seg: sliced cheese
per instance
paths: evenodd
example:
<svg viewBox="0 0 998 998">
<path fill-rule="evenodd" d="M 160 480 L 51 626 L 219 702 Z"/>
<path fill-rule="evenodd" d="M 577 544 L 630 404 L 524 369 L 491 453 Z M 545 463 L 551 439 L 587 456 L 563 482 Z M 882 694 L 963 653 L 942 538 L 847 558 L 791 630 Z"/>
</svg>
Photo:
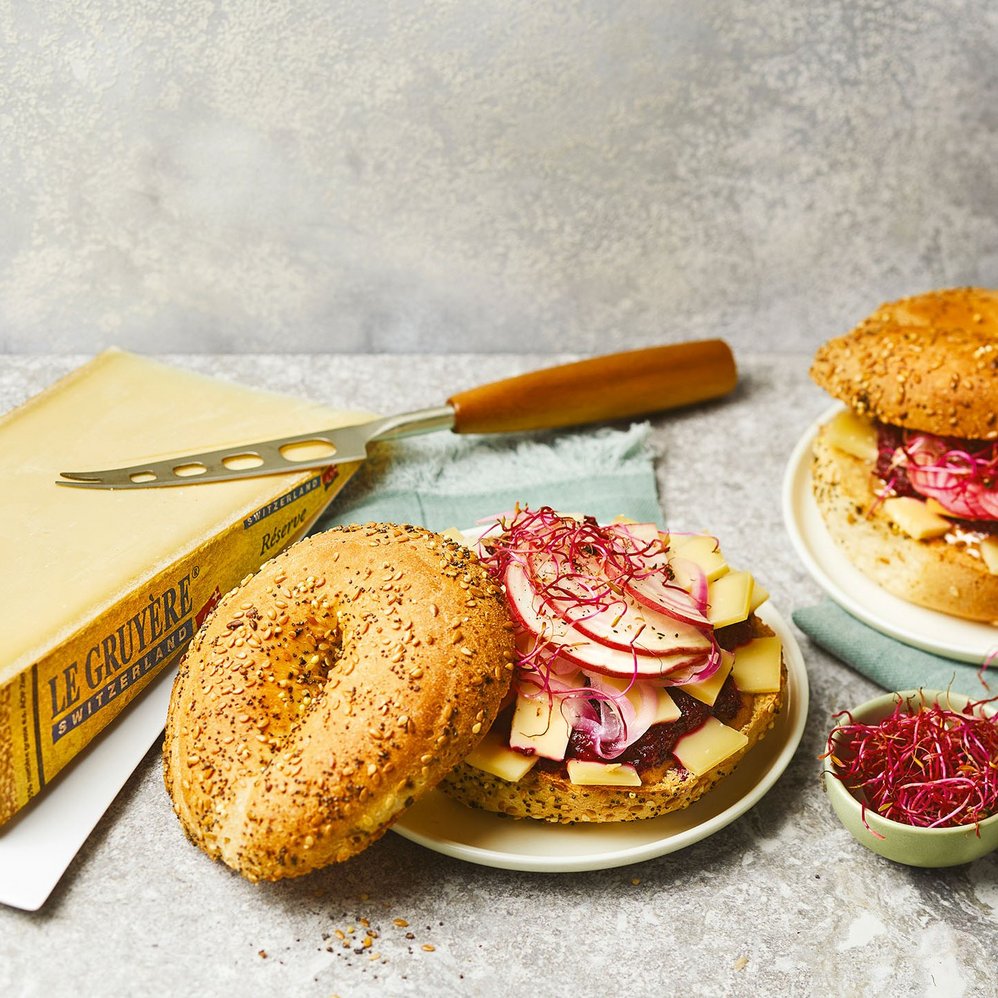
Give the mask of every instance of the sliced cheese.
<svg viewBox="0 0 998 998">
<path fill-rule="evenodd" d="M 671 723 L 680 719 L 683 713 L 665 688 L 658 688 L 658 706 L 654 719 L 652 723 Z"/>
<path fill-rule="evenodd" d="M 990 536 L 983 539 L 980 543 L 980 547 L 982 558 L 988 570 L 991 574 L 998 575 L 998 537 Z"/>
<path fill-rule="evenodd" d="M 716 629 L 745 620 L 749 616 L 754 586 L 754 580 L 750 573 L 743 571 L 732 571 L 711 582 L 708 588 L 708 619 Z"/>
<path fill-rule="evenodd" d="M 755 613 L 762 604 L 769 598 L 770 594 L 766 589 L 759 584 L 758 580 L 753 578 L 753 586 L 749 606 L 750 613 Z"/>
<path fill-rule="evenodd" d="M 924 501 L 927 510 L 939 516 L 945 517 L 956 518 L 958 515 L 946 509 L 939 501 L 932 497 L 927 497 Z"/>
<path fill-rule="evenodd" d="M 605 763 L 573 759 L 566 764 L 570 781 L 575 785 L 628 786 L 641 786 L 641 780 L 637 771 L 632 765 L 617 763 Z"/>
<path fill-rule="evenodd" d="M 701 682 L 688 683 L 679 688 L 709 706 L 713 706 L 720 690 L 731 671 L 735 656 L 727 651 L 721 651 L 721 664 L 711 677 Z"/>
<path fill-rule="evenodd" d="M 951 529 L 951 524 L 947 519 L 931 511 L 923 500 L 912 497 L 893 497 L 884 500 L 883 509 L 886 516 L 904 533 L 916 540 L 931 539 L 941 537 Z"/>
<path fill-rule="evenodd" d="M 505 735 L 493 730 L 488 732 L 479 744 L 465 759 L 468 764 L 478 769 L 509 782 L 517 782 L 533 768 L 540 756 L 529 756 L 509 748 Z"/>
<path fill-rule="evenodd" d="M 709 716 L 701 727 L 679 739 L 672 752 L 683 766 L 695 776 L 703 775 L 745 747 L 748 740 L 746 735 Z"/>
<path fill-rule="evenodd" d="M 844 410 L 836 415 L 826 426 L 826 438 L 829 444 L 844 452 L 866 461 L 874 461 L 878 454 L 876 429 L 870 420 L 850 410 Z"/>
<path fill-rule="evenodd" d="M 675 556 L 691 561 L 698 565 L 704 573 L 708 581 L 712 581 L 724 575 L 728 570 L 728 565 L 715 537 L 706 535 L 694 535 L 692 536 L 675 538 L 672 551 Z"/>
<path fill-rule="evenodd" d="M 509 747 L 554 760 L 563 760 L 572 730 L 562 711 L 562 701 L 555 692 L 550 695 L 542 692 L 533 696 L 518 694 L 512 722 L 509 743 Z"/>
<path fill-rule="evenodd" d="M 739 691 L 750 693 L 763 693 L 778 692 L 781 687 L 782 661 L 782 646 L 779 638 L 774 636 L 756 638 L 735 650 L 732 674 Z"/>
</svg>

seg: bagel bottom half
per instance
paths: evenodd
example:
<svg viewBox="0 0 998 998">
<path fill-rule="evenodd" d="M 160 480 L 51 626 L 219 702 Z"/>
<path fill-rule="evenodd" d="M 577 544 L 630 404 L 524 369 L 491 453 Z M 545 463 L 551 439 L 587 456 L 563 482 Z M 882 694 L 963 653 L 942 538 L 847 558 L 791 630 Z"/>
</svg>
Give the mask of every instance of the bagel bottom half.
<svg viewBox="0 0 998 998">
<path fill-rule="evenodd" d="M 472 749 L 491 724 L 509 687 L 514 652 L 511 624 L 502 593 L 472 553 L 454 541 L 417 527 L 374 524 L 329 530 L 293 545 L 223 598 L 196 637 L 181 664 L 171 697 L 163 751 L 165 783 L 185 832 L 201 849 L 255 881 L 300 875 L 354 855 L 384 833 L 394 819 Z"/>
<path fill-rule="evenodd" d="M 633 787 L 578 785 L 570 781 L 564 766 L 554 769 L 536 766 L 518 781 L 510 782 L 476 768 L 465 762 L 454 769 L 440 784 L 440 790 L 466 805 L 518 818 L 530 818 L 564 824 L 637 820 L 659 816 L 689 806 L 735 769 L 740 761 L 773 725 L 785 702 L 787 691 L 787 667 L 784 659 L 780 692 L 760 694 L 739 693 L 740 705 L 735 716 L 725 723 L 746 735 L 747 745 L 705 773 L 695 776 L 682 768 L 671 756 L 659 765 L 641 772 L 642 785 Z M 754 615 L 746 622 L 727 629 L 738 644 L 748 639 L 773 634 L 772 630 Z M 717 633 L 722 647 L 727 644 L 723 629 Z"/>
<path fill-rule="evenodd" d="M 822 426 L 814 442 L 812 462 L 813 495 L 830 535 L 853 565 L 887 591 L 911 603 L 967 619 L 990 622 L 998 622 L 998 576 L 991 573 L 972 545 L 941 538 L 917 540 L 897 528 L 888 518 L 874 493 L 875 481 L 870 463 L 836 447 L 829 441 L 826 428 Z"/>
</svg>

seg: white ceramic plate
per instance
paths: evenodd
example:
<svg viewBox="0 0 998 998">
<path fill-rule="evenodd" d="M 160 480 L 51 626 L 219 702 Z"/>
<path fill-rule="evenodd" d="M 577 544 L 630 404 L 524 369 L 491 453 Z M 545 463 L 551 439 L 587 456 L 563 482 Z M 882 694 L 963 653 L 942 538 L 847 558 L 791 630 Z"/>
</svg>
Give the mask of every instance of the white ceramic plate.
<svg viewBox="0 0 998 998">
<path fill-rule="evenodd" d="M 757 612 L 783 640 L 788 670 L 788 703 L 767 736 L 747 754 L 733 773 L 692 806 L 673 814 L 641 821 L 560 826 L 530 819 L 517 820 L 463 806 L 435 790 L 422 799 L 393 827 L 397 834 L 442 854 L 481 865 L 521 871 L 570 872 L 616 867 L 643 861 L 685 848 L 719 831 L 754 806 L 770 790 L 789 763 L 802 737 L 809 696 L 808 678 L 798 644 L 782 617 L 766 604 Z"/>
<path fill-rule="evenodd" d="M 884 590 L 854 567 L 829 535 L 813 497 L 810 464 L 811 445 L 819 427 L 843 407 L 835 404 L 802 435 L 790 458 L 783 481 L 783 510 L 786 527 L 794 547 L 810 574 L 834 601 L 855 617 L 877 630 L 914 647 L 950 658 L 979 664 L 998 644 L 998 627 L 964 620 L 911 604 Z"/>
</svg>

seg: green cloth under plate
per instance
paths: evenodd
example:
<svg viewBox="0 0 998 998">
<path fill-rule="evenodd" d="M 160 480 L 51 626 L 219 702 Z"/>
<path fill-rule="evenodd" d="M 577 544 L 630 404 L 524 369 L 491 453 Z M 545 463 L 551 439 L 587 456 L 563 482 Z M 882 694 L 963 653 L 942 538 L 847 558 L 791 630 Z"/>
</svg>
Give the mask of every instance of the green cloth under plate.
<svg viewBox="0 0 998 998">
<path fill-rule="evenodd" d="M 586 513 L 605 520 L 622 513 L 642 522 L 661 522 L 652 457 L 648 447 L 649 425 L 641 422 L 625 430 L 604 429 L 525 436 L 465 436 L 442 434 L 374 445 L 369 458 L 318 523 L 317 530 L 352 522 L 406 522 L 437 530 L 473 527 L 478 521 L 512 509 L 517 502 L 536 508 L 546 504 L 560 511 Z"/>
<path fill-rule="evenodd" d="M 983 684 L 980 666 L 956 661 L 917 649 L 880 633 L 857 620 L 832 601 L 826 601 L 816 606 L 803 608 L 793 611 L 793 619 L 797 626 L 816 643 L 888 691 L 898 691 L 921 688 L 930 689 L 950 689 L 975 699 L 981 699 L 998 694 L 998 670 L 987 670 L 983 674 L 991 689 Z"/>
</svg>

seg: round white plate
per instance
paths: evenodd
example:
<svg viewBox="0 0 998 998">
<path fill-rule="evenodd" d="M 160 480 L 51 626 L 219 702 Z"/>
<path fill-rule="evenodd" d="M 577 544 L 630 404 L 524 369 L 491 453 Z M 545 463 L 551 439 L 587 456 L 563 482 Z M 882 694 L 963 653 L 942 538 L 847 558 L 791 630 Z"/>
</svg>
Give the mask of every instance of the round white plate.
<svg viewBox="0 0 998 998">
<path fill-rule="evenodd" d="M 788 703 L 770 731 L 739 764 L 734 772 L 698 801 L 682 811 L 647 820 L 594 824 L 560 825 L 529 819 L 514 819 L 461 805 L 435 790 L 406 812 L 393 829 L 405 838 L 440 853 L 480 865 L 521 871 L 568 872 L 611 868 L 643 861 L 687 847 L 719 831 L 754 806 L 772 787 L 791 761 L 802 735 L 807 712 L 809 689 L 807 674 L 798 644 L 783 618 L 766 603 L 757 613 L 782 638 L 788 670 Z"/>
<path fill-rule="evenodd" d="M 790 458 L 783 481 L 783 510 L 786 527 L 794 547 L 810 574 L 834 601 L 855 617 L 877 630 L 914 647 L 950 658 L 979 664 L 993 651 L 998 641 L 998 629 L 988 624 L 968 621 L 917 606 L 887 592 L 854 567 L 829 535 L 813 497 L 810 461 L 812 443 L 819 427 L 843 407 L 835 404 L 802 435 Z"/>
</svg>

